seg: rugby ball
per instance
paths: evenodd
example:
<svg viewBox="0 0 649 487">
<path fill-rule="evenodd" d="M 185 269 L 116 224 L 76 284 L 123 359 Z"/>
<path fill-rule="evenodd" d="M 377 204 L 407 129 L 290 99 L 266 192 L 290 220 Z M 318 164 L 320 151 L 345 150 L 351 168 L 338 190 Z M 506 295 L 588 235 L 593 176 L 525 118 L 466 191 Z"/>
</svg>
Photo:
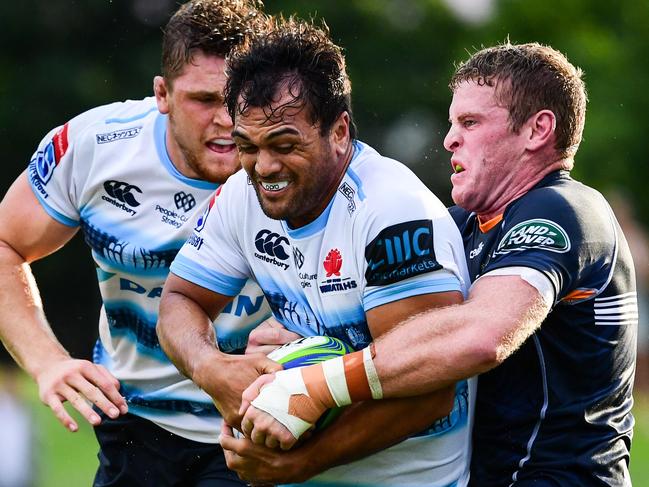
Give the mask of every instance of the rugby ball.
<svg viewBox="0 0 649 487">
<path fill-rule="evenodd" d="M 312 365 L 334 358 L 339 357 L 354 351 L 351 346 L 339 339 L 327 336 L 311 336 L 302 338 L 286 344 L 268 354 L 268 358 L 282 364 L 285 369 L 289 369 L 297 367 Z M 343 408 L 332 408 L 324 414 L 318 421 L 315 428 L 317 430 L 321 429 L 329 425 L 340 413 Z"/>
</svg>

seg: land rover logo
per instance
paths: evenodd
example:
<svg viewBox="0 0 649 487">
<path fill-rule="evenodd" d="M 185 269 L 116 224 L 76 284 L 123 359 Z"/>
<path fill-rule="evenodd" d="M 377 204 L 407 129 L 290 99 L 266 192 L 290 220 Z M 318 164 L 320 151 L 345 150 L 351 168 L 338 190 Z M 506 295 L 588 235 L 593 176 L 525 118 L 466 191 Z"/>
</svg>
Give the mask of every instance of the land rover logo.
<svg viewBox="0 0 649 487">
<path fill-rule="evenodd" d="M 507 254 L 511 252 L 529 249 L 537 249 L 560 253 L 568 252 L 571 248 L 571 244 L 568 236 L 561 226 L 549 220 L 543 219 L 535 219 L 522 222 L 516 225 L 510 230 L 505 235 L 494 252 L 494 256 Z"/>
</svg>

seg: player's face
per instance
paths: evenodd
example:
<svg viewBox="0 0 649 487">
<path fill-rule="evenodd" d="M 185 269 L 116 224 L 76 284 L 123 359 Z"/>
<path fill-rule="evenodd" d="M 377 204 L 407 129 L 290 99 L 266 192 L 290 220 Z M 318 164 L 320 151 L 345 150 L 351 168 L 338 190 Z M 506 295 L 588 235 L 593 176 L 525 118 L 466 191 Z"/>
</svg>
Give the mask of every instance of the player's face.
<svg viewBox="0 0 649 487">
<path fill-rule="evenodd" d="M 231 136 L 233 125 L 224 103 L 223 95 L 226 79 L 224 70 L 225 62 L 222 57 L 207 55 L 199 51 L 193 56 L 191 61 L 185 65 L 182 72 L 170 83 L 159 76 L 155 78 L 154 86 L 160 112 L 169 114 L 166 143 L 171 159 L 178 170 L 187 177 L 221 183 L 240 168 L 235 146 Z"/>
<path fill-rule="evenodd" d="M 449 111 L 450 129 L 444 141 L 444 147 L 452 153 L 451 164 L 454 174 L 450 177 L 453 186 L 452 195 L 454 202 L 465 209 L 481 215 L 496 216 L 506 195 L 519 186 L 521 178 L 527 178 L 526 171 L 522 170 L 521 163 L 525 142 L 522 133 L 516 134 L 510 129 L 509 110 L 498 103 L 493 87 L 479 85 L 471 80 L 462 83 L 456 88 Z"/>
<path fill-rule="evenodd" d="M 349 138 L 349 121 L 346 113 L 340 116 L 329 134 L 321 135 L 319 124 L 313 125 L 310 121 L 306 109 L 289 104 L 292 99 L 283 89 L 278 101 L 270 108 L 249 107 L 243 114 L 237 115 L 233 135 L 238 148 L 240 160 L 254 187 L 264 213 L 271 218 L 287 220 L 293 227 L 303 226 L 318 217 L 330 201 L 344 172 L 351 153 L 351 142 Z M 269 118 L 268 114 L 276 107 L 282 107 Z"/>
</svg>

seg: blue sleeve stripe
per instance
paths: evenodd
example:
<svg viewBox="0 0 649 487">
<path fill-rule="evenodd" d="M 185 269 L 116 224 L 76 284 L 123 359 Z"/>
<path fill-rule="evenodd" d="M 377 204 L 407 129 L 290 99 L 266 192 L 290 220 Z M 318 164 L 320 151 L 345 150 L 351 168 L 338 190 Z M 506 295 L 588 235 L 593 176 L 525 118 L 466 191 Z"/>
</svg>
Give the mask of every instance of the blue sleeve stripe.
<svg viewBox="0 0 649 487">
<path fill-rule="evenodd" d="M 187 258 L 182 255 L 178 254 L 170 267 L 170 271 L 180 277 L 212 291 L 228 296 L 235 296 L 239 294 L 246 282 L 248 278 L 237 278 L 225 275 L 211 269 L 206 268 Z"/>
<path fill-rule="evenodd" d="M 80 225 L 79 221 L 73 219 L 66 216 L 49 206 L 46 201 L 30 183 L 30 187 L 40 203 L 44 210 L 54 219 L 60 223 L 70 227 L 77 227 Z"/>
<path fill-rule="evenodd" d="M 398 283 L 394 285 L 387 286 L 383 286 L 379 288 L 365 293 L 363 306 L 366 312 L 378 306 L 410 297 L 425 294 L 429 294 L 455 291 L 462 292 L 460 280 L 454 277 L 452 278 L 446 278 L 432 281 L 430 280 Z"/>
</svg>

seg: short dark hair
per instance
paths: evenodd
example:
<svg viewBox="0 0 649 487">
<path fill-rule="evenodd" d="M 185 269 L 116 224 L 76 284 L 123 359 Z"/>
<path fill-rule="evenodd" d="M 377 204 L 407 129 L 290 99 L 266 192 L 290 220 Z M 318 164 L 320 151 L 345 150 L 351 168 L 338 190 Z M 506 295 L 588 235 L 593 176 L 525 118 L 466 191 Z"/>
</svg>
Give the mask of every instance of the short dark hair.
<svg viewBox="0 0 649 487">
<path fill-rule="evenodd" d="M 463 81 L 473 81 L 480 85 L 495 86 L 498 99 L 508 109 L 512 131 L 517 132 L 532 115 L 543 109 L 551 110 L 556 118 L 556 143 L 555 148 L 562 158 L 574 156 L 581 141 L 584 126 L 587 98 L 586 90 L 581 69 L 572 65 L 562 53 L 550 47 L 535 43 L 521 44 L 517 45 L 506 42 L 500 45 L 483 49 L 472 55 L 468 60 L 457 67 L 449 86 L 453 92 Z"/>
<path fill-rule="evenodd" d="M 233 47 L 241 43 L 247 36 L 264 28 L 268 18 L 262 13 L 263 3 L 258 0 L 192 0 L 182 5 L 171 18 L 163 30 L 162 55 L 162 74 L 170 83 L 179 75 L 197 50 L 206 54 L 225 57 L 229 54 Z"/>
<path fill-rule="evenodd" d="M 345 112 L 349 113 L 351 139 L 356 137 L 356 128 L 353 120 L 351 104 L 351 83 L 347 74 L 342 49 L 331 41 L 328 28 L 323 21 L 321 26 L 293 17 L 285 18 L 280 16 L 273 19 L 271 28 L 262 35 L 256 35 L 248 42 L 238 46 L 227 60 L 227 70 L 228 78 L 225 91 L 225 101 L 232 119 L 244 112 L 250 107 L 270 107 L 278 91 L 286 84 L 289 91 L 294 97 L 290 104 L 307 108 L 311 123 L 319 123 L 321 135 L 327 134 L 340 115 Z M 269 119 L 277 114 L 267 112 Z"/>
</svg>

